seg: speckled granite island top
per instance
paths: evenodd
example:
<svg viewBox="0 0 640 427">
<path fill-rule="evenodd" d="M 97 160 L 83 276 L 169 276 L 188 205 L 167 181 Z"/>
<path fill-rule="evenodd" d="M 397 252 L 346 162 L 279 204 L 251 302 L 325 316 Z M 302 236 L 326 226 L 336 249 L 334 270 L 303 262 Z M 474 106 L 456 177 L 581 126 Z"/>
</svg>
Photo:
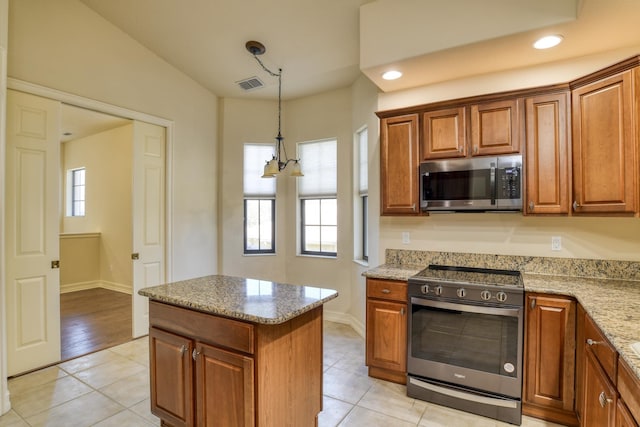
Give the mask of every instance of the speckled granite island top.
<svg viewBox="0 0 640 427">
<path fill-rule="evenodd" d="M 301 286 L 254 279 L 220 275 L 212 275 L 141 289 L 138 293 L 153 300 L 216 315 L 219 315 L 260 324 L 281 324 L 338 297 L 336 290 L 307 286 Z"/>
<path fill-rule="evenodd" d="M 630 277 L 630 279 L 612 279 L 604 277 L 583 277 L 568 274 L 591 274 L 597 276 L 603 276 L 602 272 L 590 270 L 584 267 L 587 263 L 578 266 L 582 271 L 574 271 L 550 268 L 545 264 L 548 260 L 527 264 L 504 264 L 502 257 L 498 257 L 498 263 L 492 264 L 493 258 L 482 257 L 481 262 L 474 262 L 474 254 L 454 254 L 465 256 L 451 262 L 443 254 L 437 253 L 424 264 L 417 264 L 415 253 L 407 260 L 414 262 L 405 263 L 388 262 L 397 260 L 387 255 L 387 263 L 364 272 L 365 277 L 404 281 L 424 268 L 431 262 L 435 263 L 477 266 L 485 266 L 489 268 L 508 268 L 523 271 L 524 291 L 563 295 L 574 297 L 591 317 L 634 372 L 640 379 L 640 357 L 631 347 L 632 343 L 640 341 L 640 281 L 637 276 L 637 263 L 622 264 L 623 272 L 631 271 L 630 275 L 622 274 L 614 268 L 621 267 L 613 262 L 604 262 L 603 269 L 608 269 L 612 263 L 614 274 Z M 562 274 L 543 274 L 539 271 L 545 268 L 552 273 L 558 272 Z M 534 266 L 535 273 L 527 272 L 526 266 Z M 581 264 L 581 260 L 570 260 L 570 264 Z M 405 261 L 400 255 L 398 261 Z M 433 254 L 429 252 L 427 258 Z"/>
</svg>

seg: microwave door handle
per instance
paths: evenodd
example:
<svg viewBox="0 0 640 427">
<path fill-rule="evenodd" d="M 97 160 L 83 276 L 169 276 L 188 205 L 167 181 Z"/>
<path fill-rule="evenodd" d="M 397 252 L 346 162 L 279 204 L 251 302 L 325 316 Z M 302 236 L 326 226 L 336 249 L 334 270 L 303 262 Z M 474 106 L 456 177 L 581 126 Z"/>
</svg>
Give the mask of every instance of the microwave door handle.
<svg viewBox="0 0 640 427">
<path fill-rule="evenodd" d="M 496 177 L 496 167 L 491 166 L 491 205 L 495 205 L 496 203 L 496 195 L 497 191 L 496 184 L 497 186 Z"/>
</svg>

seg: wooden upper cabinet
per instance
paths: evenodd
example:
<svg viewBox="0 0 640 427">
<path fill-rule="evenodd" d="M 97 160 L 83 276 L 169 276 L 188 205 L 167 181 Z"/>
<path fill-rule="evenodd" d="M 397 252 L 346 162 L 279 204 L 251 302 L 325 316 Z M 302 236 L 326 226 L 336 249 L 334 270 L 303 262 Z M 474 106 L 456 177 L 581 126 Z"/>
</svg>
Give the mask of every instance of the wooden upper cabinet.
<svg viewBox="0 0 640 427">
<path fill-rule="evenodd" d="M 506 154 L 515 153 L 520 152 L 520 128 L 519 111 L 521 99 L 511 99 L 509 100 L 497 101 L 471 105 L 470 109 L 471 119 L 471 156 Z"/>
<path fill-rule="evenodd" d="M 574 199 L 573 208 L 576 213 L 633 213 L 637 211 L 636 176 L 636 153 L 634 106 L 634 80 L 638 78 L 636 68 L 575 88 L 572 92 L 573 195 Z"/>
<path fill-rule="evenodd" d="M 433 111 L 423 113 L 423 134 L 421 156 L 423 160 L 446 158 L 464 157 L 467 155 L 466 132 L 466 116 L 464 107 L 460 107 Z"/>
<path fill-rule="evenodd" d="M 380 132 L 381 138 L 380 144 L 381 152 L 381 215 L 400 215 L 405 214 L 414 215 L 419 213 L 418 167 L 419 163 L 418 153 L 419 149 L 418 133 L 418 114 L 410 114 L 401 116 L 382 119 Z"/>
<path fill-rule="evenodd" d="M 569 190 L 570 186 L 569 153 L 569 129 L 568 125 L 569 107 L 569 96 L 568 92 L 559 93 L 537 96 L 525 99 L 526 157 L 526 197 L 523 210 L 527 214 L 567 214 L 569 210 Z"/>
</svg>

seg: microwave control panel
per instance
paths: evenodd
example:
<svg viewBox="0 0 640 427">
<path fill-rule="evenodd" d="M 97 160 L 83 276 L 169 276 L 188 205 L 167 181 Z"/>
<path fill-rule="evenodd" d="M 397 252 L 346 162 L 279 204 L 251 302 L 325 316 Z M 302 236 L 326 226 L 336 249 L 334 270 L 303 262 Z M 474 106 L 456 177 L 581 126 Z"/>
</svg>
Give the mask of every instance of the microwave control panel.
<svg viewBox="0 0 640 427">
<path fill-rule="evenodd" d="M 519 167 L 509 167 L 507 168 L 502 168 L 498 169 L 497 184 L 497 199 L 521 199 L 521 175 Z"/>
</svg>

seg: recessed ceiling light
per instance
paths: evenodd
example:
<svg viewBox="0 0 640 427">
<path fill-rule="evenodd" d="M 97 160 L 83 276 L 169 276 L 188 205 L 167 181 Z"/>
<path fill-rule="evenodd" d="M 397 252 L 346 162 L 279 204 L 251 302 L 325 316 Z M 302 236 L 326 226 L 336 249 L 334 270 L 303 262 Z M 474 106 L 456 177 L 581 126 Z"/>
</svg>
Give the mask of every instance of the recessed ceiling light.
<svg viewBox="0 0 640 427">
<path fill-rule="evenodd" d="M 537 49 L 547 49 L 555 46 L 559 44 L 564 38 L 560 35 L 549 35 L 551 36 L 546 36 L 539 39 L 532 46 Z"/>
<path fill-rule="evenodd" d="M 394 70 L 389 70 L 391 71 L 387 71 L 382 74 L 382 78 L 386 80 L 394 80 L 399 78 L 403 75 L 402 74 L 400 71 Z"/>
</svg>

